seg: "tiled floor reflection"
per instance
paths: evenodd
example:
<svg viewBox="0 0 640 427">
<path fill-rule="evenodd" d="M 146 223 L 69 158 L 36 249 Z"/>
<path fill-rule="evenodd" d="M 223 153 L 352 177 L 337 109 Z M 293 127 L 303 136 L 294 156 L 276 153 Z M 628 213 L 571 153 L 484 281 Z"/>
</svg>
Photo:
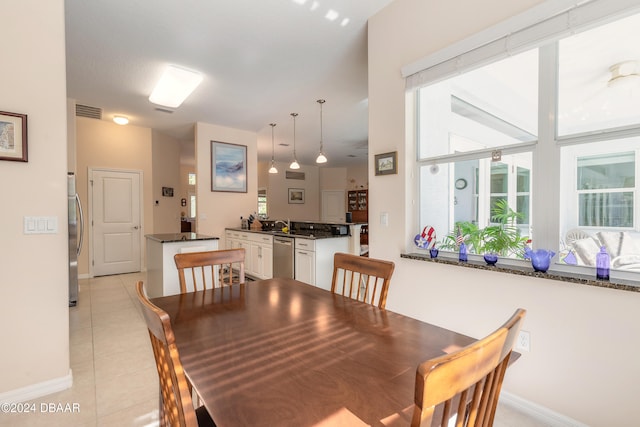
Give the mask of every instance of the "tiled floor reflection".
<svg viewBox="0 0 640 427">
<path fill-rule="evenodd" d="M 134 286 L 137 281 L 146 279 L 144 272 L 80 280 L 78 305 L 70 309 L 70 356 L 73 375 L 73 388 L 32 401 L 40 408 L 41 404 L 78 404 L 79 412 L 71 413 L 44 413 L 40 411 L 28 414 L 0 415 L 0 426 L 23 427 L 42 427 L 141 426 L 149 427 L 158 425 L 158 383 L 153 356 L 145 323 L 138 306 Z M 500 405 L 496 416 L 495 427 L 544 427 L 540 423 L 506 406 Z"/>
</svg>

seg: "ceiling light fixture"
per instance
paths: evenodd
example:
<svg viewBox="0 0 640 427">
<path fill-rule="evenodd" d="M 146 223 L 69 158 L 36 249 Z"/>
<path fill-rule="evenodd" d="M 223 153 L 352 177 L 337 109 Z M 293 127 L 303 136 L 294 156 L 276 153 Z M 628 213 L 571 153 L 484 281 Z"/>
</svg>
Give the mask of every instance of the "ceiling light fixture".
<svg viewBox="0 0 640 427">
<path fill-rule="evenodd" d="M 155 104 L 171 108 L 178 108 L 184 101 L 195 89 L 202 81 L 203 77 L 200 73 L 172 65 L 168 65 L 158 83 L 149 97 L 149 101 Z"/>
<path fill-rule="evenodd" d="M 113 117 L 113 120 L 116 124 L 121 125 L 125 125 L 129 123 L 129 119 L 126 117 L 117 115 Z"/>
<path fill-rule="evenodd" d="M 335 10 L 331 9 L 331 11 L 330 9 L 324 17 L 330 21 L 333 21 L 337 19 L 339 15 Z"/>
<path fill-rule="evenodd" d="M 299 169 L 300 167 L 299 163 L 297 162 L 296 153 L 296 136 L 295 129 L 296 131 L 295 122 L 296 118 L 298 115 L 298 113 L 290 113 L 293 118 L 293 160 L 291 164 L 288 166 L 292 169 Z"/>
<path fill-rule="evenodd" d="M 323 124 L 322 117 L 323 119 L 322 111 L 322 107 L 325 102 L 326 102 L 324 99 L 320 99 L 316 101 L 320 104 L 320 150 L 318 155 L 316 159 L 316 163 L 320 164 L 328 162 L 327 161 L 327 159 L 323 152 L 323 143 L 322 122 Z"/>
<path fill-rule="evenodd" d="M 275 122 L 270 124 L 272 131 L 271 130 L 272 136 L 272 151 L 271 166 L 268 172 L 268 173 L 273 174 L 277 174 L 278 172 L 277 168 L 275 167 L 274 154 L 274 127 L 276 126 Z"/>
</svg>

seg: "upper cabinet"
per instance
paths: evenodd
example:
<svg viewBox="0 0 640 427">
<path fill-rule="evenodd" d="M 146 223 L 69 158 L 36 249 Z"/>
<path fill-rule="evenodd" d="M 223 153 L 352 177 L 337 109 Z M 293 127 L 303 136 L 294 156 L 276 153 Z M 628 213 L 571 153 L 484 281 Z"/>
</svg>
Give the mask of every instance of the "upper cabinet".
<svg viewBox="0 0 640 427">
<path fill-rule="evenodd" d="M 348 211 L 352 213 L 352 220 L 355 222 L 368 222 L 368 190 L 364 189 L 359 190 L 354 190 L 348 191 Z"/>
</svg>

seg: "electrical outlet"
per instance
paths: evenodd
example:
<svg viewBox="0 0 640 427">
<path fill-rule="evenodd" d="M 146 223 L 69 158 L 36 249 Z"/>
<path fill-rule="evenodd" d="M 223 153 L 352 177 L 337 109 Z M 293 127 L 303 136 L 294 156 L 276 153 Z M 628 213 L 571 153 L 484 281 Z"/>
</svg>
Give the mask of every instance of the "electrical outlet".
<svg viewBox="0 0 640 427">
<path fill-rule="evenodd" d="M 521 330 L 519 333 L 516 345 L 516 350 L 527 352 L 531 351 L 530 350 L 530 332 Z"/>
</svg>

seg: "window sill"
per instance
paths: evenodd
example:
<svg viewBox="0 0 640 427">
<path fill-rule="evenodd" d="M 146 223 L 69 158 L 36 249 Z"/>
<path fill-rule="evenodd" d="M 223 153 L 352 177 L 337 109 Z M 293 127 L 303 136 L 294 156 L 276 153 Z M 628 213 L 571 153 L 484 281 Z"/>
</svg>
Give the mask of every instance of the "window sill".
<svg viewBox="0 0 640 427">
<path fill-rule="evenodd" d="M 427 253 L 402 253 L 400 258 L 451 265 L 455 266 L 493 271 L 510 274 L 554 280 L 590 286 L 621 290 L 635 292 L 640 292 L 640 282 L 630 279 L 613 277 L 608 281 L 598 280 L 586 274 L 562 271 L 560 266 L 553 266 L 545 273 L 534 271 L 528 262 L 518 260 L 498 261 L 497 265 L 491 266 L 487 265 L 481 258 L 475 260 L 471 254 L 468 262 L 459 262 L 456 253 L 445 253 L 443 256 L 442 251 L 437 258 L 431 258 Z"/>
</svg>

